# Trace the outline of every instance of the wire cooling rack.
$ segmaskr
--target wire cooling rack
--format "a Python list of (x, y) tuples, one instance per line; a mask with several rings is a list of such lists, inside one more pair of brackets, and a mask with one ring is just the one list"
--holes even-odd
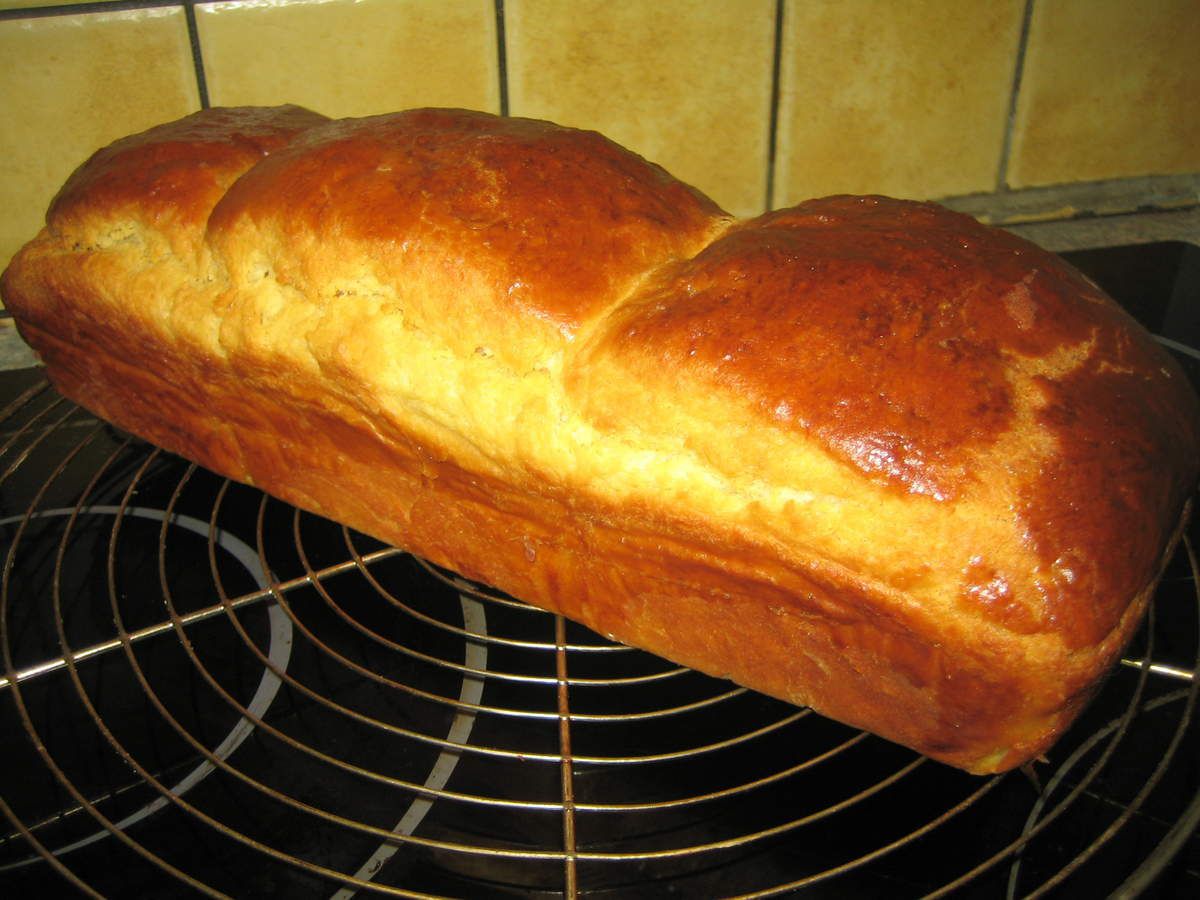
[(1076, 726), (1042, 763), (991, 779), (968, 776), (863, 733), (627, 648), (131, 439), (64, 401), (34, 371), (0, 417), (0, 647), (4, 669), (0, 689), (0, 894), (52, 897), (68, 883), (92, 896), (178, 896), (186, 888), (209, 895), (347, 898), (356, 895), (496, 897), (768, 896), (794, 892), (815, 897), (1130, 895), (1146, 889), (1183, 897), (1199, 883), (1195, 830), (1200, 815), (1200, 730), (1195, 723), (1200, 615), (1192, 540), (1173, 559), (1144, 630)]

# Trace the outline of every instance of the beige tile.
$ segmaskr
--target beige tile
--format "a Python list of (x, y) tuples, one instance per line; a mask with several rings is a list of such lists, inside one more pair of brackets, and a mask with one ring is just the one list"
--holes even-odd
[(184, 13), (177, 7), (11, 20), (0, 22), (0, 159), (0, 265), (5, 266), (13, 253), (38, 230), (50, 199), (73, 169), (93, 151), (119, 137), (197, 110), (199, 103)]
[(780, 206), (831, 193), (880, 193), (909, 198), (933, 198), (994, 190), (1000, 164), (1025, 0), (968, 3), (969, 15), (959, 0), (914, 0), (900, 4), (886, 0), (788, 2), (785, 13), (775, 202)]
[(197, 6), (197, 20), (211, 102), (216, 105), (297, 103), (331, 116), (360, 116), (422, 106), (449, 106), (499, 111), (499, 87), (495, 14), (492, 0), (299, 0), (287, 3), (246, 0)]
[(680, 178), (699, 187), (732, 212), (746, 214), (761, 212), (765, 203), (774, 25), (774, 0), (660, 0), (650, 3), (633, 0), (506, 0), (505, 9), (511, 112), (597, 130), (660, 164)]
[(1200, 3), (1191, 0), (1058, 0), (1035, 4), (1017, 112), (1008, 182), (1017, 187), (1140, 175), (1185, 173), (1200, 170)]

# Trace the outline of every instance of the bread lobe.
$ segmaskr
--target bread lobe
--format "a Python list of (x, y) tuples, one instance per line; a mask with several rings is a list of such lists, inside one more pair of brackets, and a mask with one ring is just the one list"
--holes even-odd
[(432, 333), (460, 353), (474, 352), (466, 338), (483, 333), (493, 338), (486, 350), (520, 368), (544, 363), (607, 306), (624, 296), (646, 273), (666, 261), (698, 251), (726, 218), (712, 201), (594, 133), (567, 130), (524, 119), (504, 119), (462, 111), (416, 110), (394, 115), (336, 122), (312, 130), (241, 177), (213, 212), (207, 235), (236, 280), (253, 280), (265, 265), (279, 284), (295, 285), (309, 296), (358, 292), (360, 279), (389, 288), (388, 297), (416, 327)]
[[(829, 198), (736, 222), (699, 193), (600, 136), (543, 123), (451, 110), (421, 110), (338, 123), (289, 108), (209, 111), (117, 143), (80, 169), (50, 208), (47, 228), (17, 256), (0, 283), (7, 304), (61, 392), (130, 431), (212, 468), (578, 620), (605, 634), (858, 725), (975, 772), (1007, 768), (1039, 754), (1067, 726), (1141, 618), (1197, 478), (1197, 401), (1172, 360), (1101, 292), (1060, 261), (1026, 243), (934, 206), (876, 198)], [(164, 160), (161, 175), (147, 175), (145, 160)]]

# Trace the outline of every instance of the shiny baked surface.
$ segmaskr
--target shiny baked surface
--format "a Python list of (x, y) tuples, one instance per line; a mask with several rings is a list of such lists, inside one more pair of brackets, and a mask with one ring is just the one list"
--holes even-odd
[(208, 111), (115, 144), (80, 169), (51, 206), (46, 230), (20, 254), (3, 278), (4, 299), (62, 392), (147, 439), (625, 641), (845, 720), (975, 772), (1010, 767), (1038, 754), (1064, 729), (1139, 621), (1197, 476), (1197, 402), (1181, 373), (1145, 332), (1067, 264), (1029, 244), (930, 204), (835, 196), (740, 222), (661, 170), (597, 135), (538, 122), (439, 109), (331, 123), (298, 108)]

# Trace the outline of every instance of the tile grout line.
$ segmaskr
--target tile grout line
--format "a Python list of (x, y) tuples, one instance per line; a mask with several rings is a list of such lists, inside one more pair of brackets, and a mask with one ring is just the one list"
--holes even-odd
[(775, 174), (776, 170), (780, 96), (781, 91), (780, 78), (782, 51), (784, 15), (784, 0), (775, 0), (770, 102), (768, 127), (767, 167), (765, 193), (765, 211), (773, 210), (775, 201)]
[(186, 0), (184, 8), (190, 47), (201, 109), (207, 109), (211, 106), (208, 90), (202, 50), (195, 11), (195, 0)]
[(0, 21), (26, 18), (30, 19), (89, 14), (170, 7), (182, 5), (180, 0), (96, 0), (98, 1), (75, 4), (49, 4), (0, 10)]
[(1034, 5), (1037, 0), (1025, 0), (1020, 32), (1014, 64), (1013, 77), (999, 160), (993, 192), (998, 195), (1007, 193), (1010, 189), (1008, 185), (1008, 169), (1010, 161), (1016, 116), (1023, 76)]
[(499, 112), (502, 117), (510, 114), (509, 104), (505, 16), (504, 0), (494, 0), (494, 8), (496, 31), (499, 92)]

